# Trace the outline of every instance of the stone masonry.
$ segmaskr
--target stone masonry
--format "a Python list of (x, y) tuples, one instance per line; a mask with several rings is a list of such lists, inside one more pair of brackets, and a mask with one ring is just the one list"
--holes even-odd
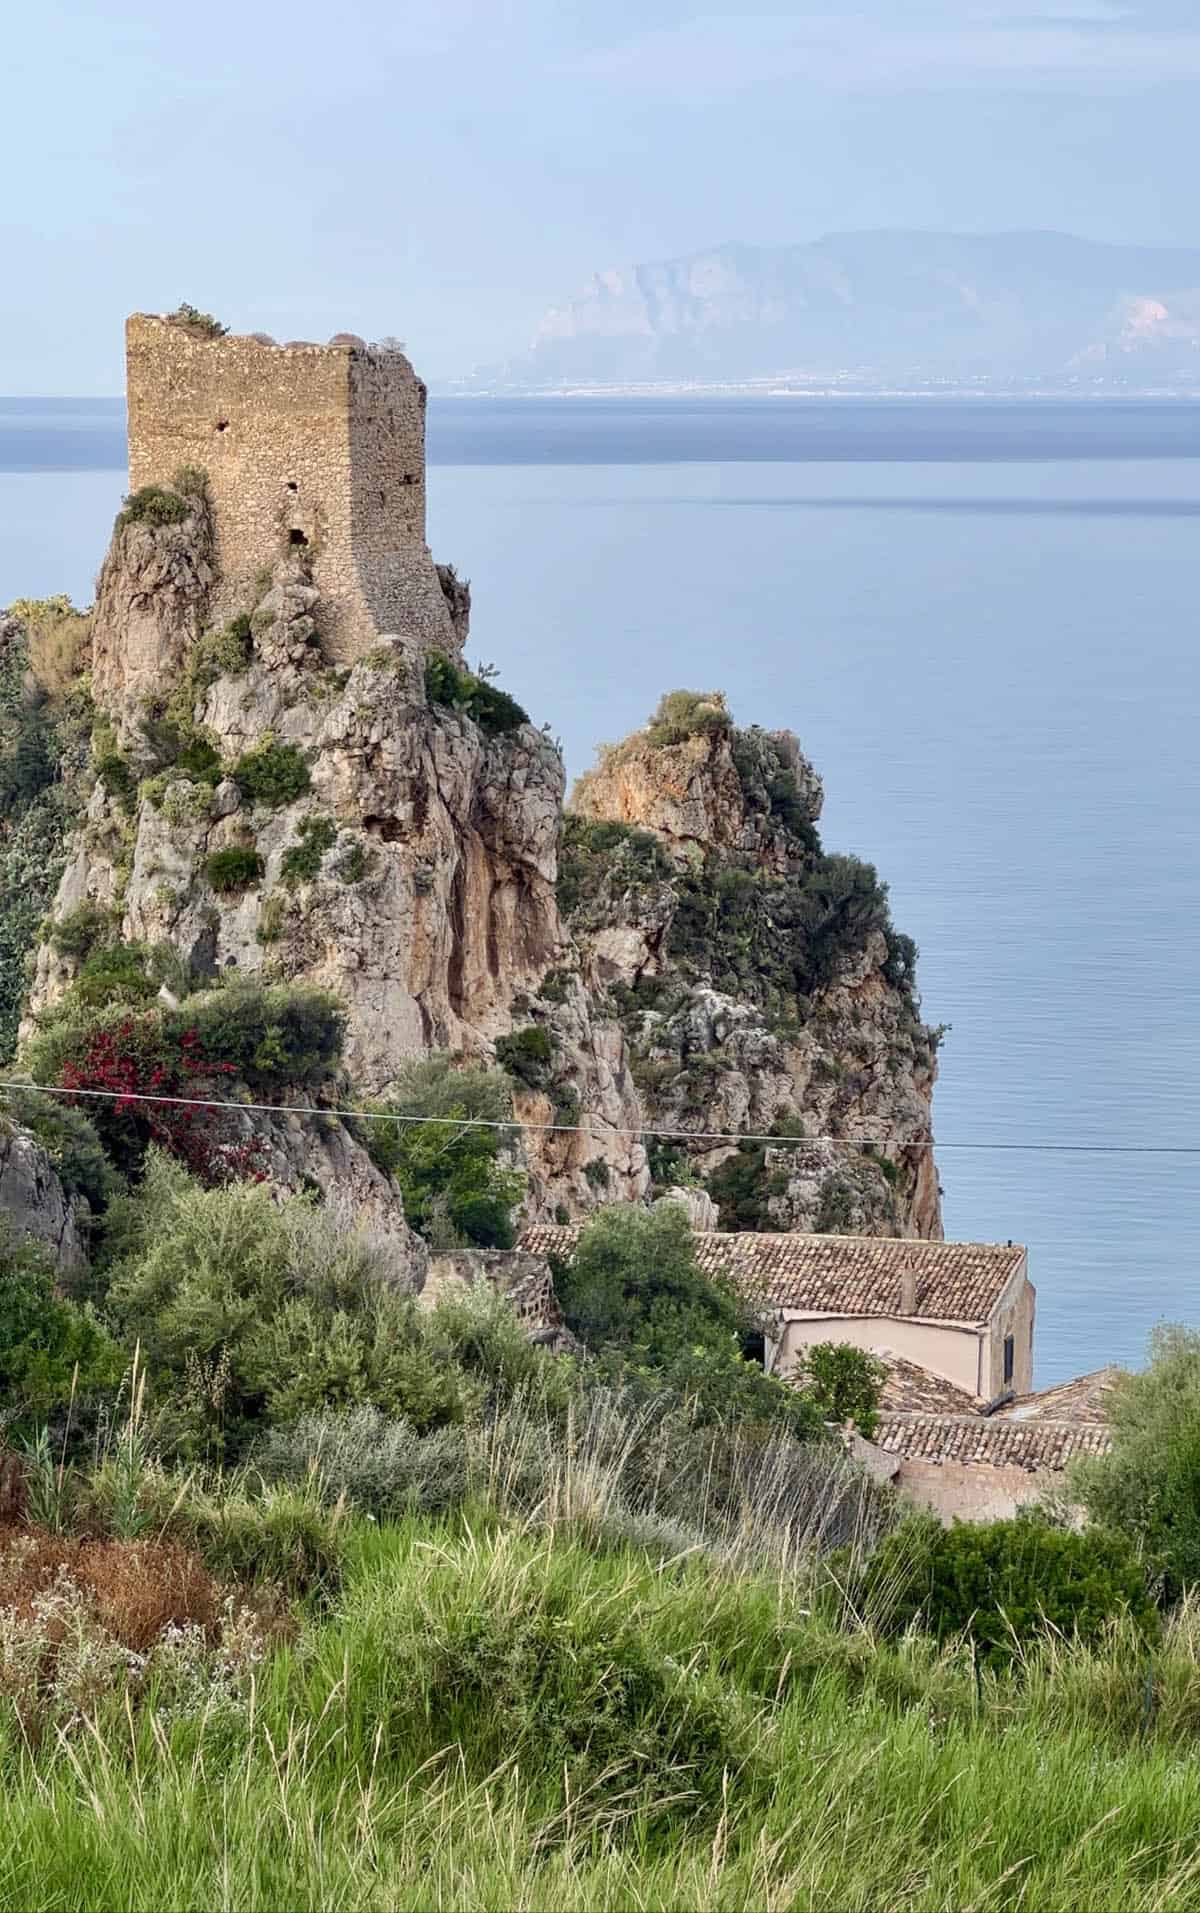
[(233, 610), (251, 600), (254, 575), (288, 553), (305, 556), (320, 597), (317, 622), (330, 661), (346, 664), (368, 651), (380, 633), (396, 633), (454, 653), (460, 648), (448, 603), (425, 541), (425, 388), (401, 351), (372, 349), (347, 335), (324, 347), (303, 342), (281, 346), (257, 336), (207, 337), (171, 319), (135, 313), (126, 327), (130, 487), (169, 483), (182, 466), (200, 467), (207, 476), (222, 597)]

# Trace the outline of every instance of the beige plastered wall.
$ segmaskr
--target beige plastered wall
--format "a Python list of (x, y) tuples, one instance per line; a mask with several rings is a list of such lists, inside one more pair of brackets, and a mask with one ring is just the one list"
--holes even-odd
[(824, 1342), (846, 1343), (870, 1352), (889, 1351), (955, 1383), (974, 1395), (979, 1392), (980, 1369), (984, 1364), (985, 1331), (973, 1325), (925, 1321), (918, 1318), (879, 1316), (802, 1315), (789, 1313), (776, 1331), (774, 1370), (784, 1376), (796, 1370), (806, 1348)]

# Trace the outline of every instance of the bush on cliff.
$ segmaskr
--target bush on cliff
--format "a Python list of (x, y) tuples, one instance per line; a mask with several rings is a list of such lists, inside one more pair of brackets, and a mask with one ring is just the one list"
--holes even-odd
[(293, 745), (269, 740), (242, 755), (233, 766), (231, 775), (251, 803), (268, 808), (281, 808), (295, 801), (310, 789), (311, 779), (307, 763), (302, 753)]
[(396, 1179), (403, 1193), (406, 1217), (412, 1227), (442, 1250), (464, 1244), (510, 1249), (515, 1237), (513, 1217), (525, 1180), (508, 1159), (512, 1132), (499, 1126), (511, 1119), (511, 1092), (501, 1071), (454, 1067), (449, 1056), (437, 1055), (405, 1067), (386, 1101), (372, 1105), (369, 1118), (356, 1126), (377, 1164)]
[(714, 735), (731, 731), (732, 722), (724, 694), (719, 692), (706, 693), (679, 689), (664, 694), (646, 728), (646, 738), (654, 747), (666, 747), (681, 743), (695, 735)]
[(431, 702), (446, 705), (462, 711), (489, 737), (504, 735), (529, 722), (528, 714), (512, 697), (495, 686), (486, 672), (473, 672), (460, 666), (442, 652), (432, 652), (426, 661), (425, 676), (426, 695)]
[(232, 844), (209, 855), (204, 867), (205, 879), (213, 890), (220, 894), (237, 892), (257, 883), (263, 876), (265, 867), (261, 855), (251, 847)]
[(120, 530), (132, 524), (143, 524), (155, 529), (184, 522), (193, 508), (187, 499), (174, 490), (151, 483), (126, 496), (123, 507), (116, 520), (116, 528)]

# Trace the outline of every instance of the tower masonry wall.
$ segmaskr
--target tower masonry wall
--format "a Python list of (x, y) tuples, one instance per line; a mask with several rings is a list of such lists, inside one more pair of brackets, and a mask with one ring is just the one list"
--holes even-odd
[(183, 465), (199, 466), (207, 474), (223, 603), (247, 608), (259, 569), (301, 549), (321, 597), (317, 615), (323, 645), (332, 661), (345, 663), (364, 653), (380, 633), (398, 633), (453, 652), (458, 648), (445, 597), (425, 541), (425, 389), (402, 353), (375, 353), (358, 344), (280, 346), (245, 335), (206, 339), (170, 320), (138, 314), (126, 323), (130, 487), (169, 483)]

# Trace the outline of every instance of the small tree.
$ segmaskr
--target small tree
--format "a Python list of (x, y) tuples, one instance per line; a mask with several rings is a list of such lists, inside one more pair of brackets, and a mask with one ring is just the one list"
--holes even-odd
[(361, 1126), (373, 1159), (399, 1182), (410, 1226), (442, 1247), (462, 1242), (485, 1247), (510, 1248), (515, 1238), (513, 1212), (523, 1193), (524, 1177), (504, 1158), (511, 1133), (500, 1127), (511, 1115), (511, 1092), (502, 1072), (475, 1068), (456, 1068), (448, 1055), (438, 1055), (409, 1065), (398, 1079), (390, 1096), (371, 1111), (372, 1120)]
[(0, 1396), (7, 1420), (39, 1421), (67, 1403), (73, 1391), (82, 1394), (117, 1385), (126, 1359), (89, 1310), (55, 1295), (53, 1268), (47, 1251), (35, 1240), (15, 1237), (6, 1220), (0, 1217)]
[(767, 1374), (741, 1355), (743, 1341), (759, 1327), (754, 1312), (729, 1281), (711, 1277), (698, 1267), (689, 1221), (683, 1208), (669, 1204), (647, 1211), (624, 1205), (600, 1210), (582, 1230), (570, 1263), (555, 1272), (557, 1294), (568, 1326), (624, 1381), (672, 1388), (694, 1401), (703, 1419), (776, 1423), (802, 1438), (820, 1434), (824, 1418), (812, 1396)]
[(1148, 1569), (1159, 1585), (1163, 1599), (1169, 1602), (1200, 1581), (1200, 1331), (1167, 1325), (1152, 1332), (1150, 1365), (1143, 1372), (1121, 1376), (1113, 1386), (1110, 1409), (1112, 1452), (1078, 1462), (1072, 1471), (1072, 1487), (1093, 1520), (1125, 1533), (1143, 1552)]
[(886, 1377), (886, 1367), (876, 1357), (849, 1344), (824, 1343), (807, 1350), (803, 1367), (804, 1380), (827, 1421), (842, 1425), (852, 1421), (864, 1437), (870, 1439), (875, 1432), (881, 1387)]

